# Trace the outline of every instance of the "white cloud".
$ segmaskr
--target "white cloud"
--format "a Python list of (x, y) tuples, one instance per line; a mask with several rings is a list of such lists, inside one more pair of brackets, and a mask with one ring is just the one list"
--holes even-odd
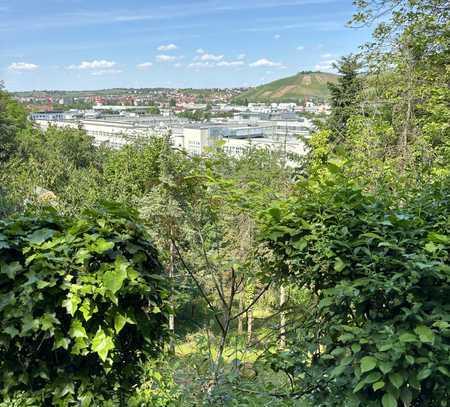
[(329, 59), (327, 60), (323, 60), (319, 62), (319, 63), (315, 65), (315, 69), (319, 71), (335, 71), (333, 64), (337, 62), (337, 61), (333, 59)]
[(277, 40), (281, 38), (281, 35), (279, 34), (275, 34), (274, 36), (274, 40), (275, 39)]
[(239, 60), (244, 60), (246, 58), (246, 54), (244, 53), (240, 54), (239, 54), (237, 58)]
[(104, 70), (97, 70), (92, 72), (91, 74), (95, 76), (101, 76), (111, 74), (117, 74), (122, 73), (122, 70), (116, 69), (106, 69)]
[(206, 52), (201, 48), (198, 48), (196, 51), (196, 53), (203, 54)]
[(147, 69), (153, 66), (153, 63), (151, 62), (143, 62), (145, 63), (141, 63), (137, 65), (137, 68), (143, 70)]
[(201, 55), (199, 59), (202, 61), (221, 61), (224, 57), (224, 55), (217, 55), (205, 53)]
[(179, 68), (183, 66), (184, 65), (180, 63), (176, 63), (175, 62), (174, 67)]
[(324, 53), (326, 54), (322, 54), (320, 57), (324, 59), (328, 59), (334, 56), (332, 55), (334, 54), (328, 53)]
[(171, 43), (173, 44), (161, 45), (156, 49), (159, 51), (170, 51), (178, 49), (178, 48), (175, 44)]
[(296, 49), (299, 51), (303, 51), (305, 48), (305, 47), (300, 45), (300, 47), (299, 45)]
[(71, 65), (67, 68), (69, 69), (90, 70), (103, 70), (110, 69), (116, 66), (116, 62), (112, 61), (102, 60), (94, 60), (92, 61), (83, 61), (78, 65)]
[(18, 71), (33, 71), (39, 68), (39, 66), (35, 64), (31, 63), (19, 62), (13, 62), (8, 68), (9, 70)]
[(215, 67), (216, 64), (212, 62), (194, 62), (187, 65), (188, 68), (210, 68)]
[(262, 58), (250, 64), (249, 65), (249, 66), (254, 67), (281, 67), (284, 65), (281, 63), (275, 62), (270, 60), (266, 58)]
[(240, 66), (244, 65), (244, 61), (240, 60), (236, 60), (238, 61), (221, 61), (216, 64), (217, 66), (222, 67), (220, 66), (227, 67)]
[(187, 64), (188, 68), (207, 68), (226, 67), (231, 67), (242, 66), (245, 64), (244, 61), (238, 60), (234, 61), (199, 61), (193, 62), (188, 65)]
[(167, 62), (174, 61), (178, 58), (176, 56), (162, 55), (157, 55), (156, 58), (157, 61), (160, 62)]

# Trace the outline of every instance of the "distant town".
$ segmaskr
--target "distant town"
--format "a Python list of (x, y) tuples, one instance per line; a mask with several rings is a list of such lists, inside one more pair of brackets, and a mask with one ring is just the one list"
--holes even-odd
[(30, 110), (30, 119), (43, 129), (53, 126), (85, 129), (86, 133), (94, 138), (96, 144), (106, 144), (116, 149), (138, 138), (157, 136), (168, 136), (174, 148), (183, 149), (193, 155), (200, 155), (220, 141), (225, 151), (232, 155), (239, 155), (251, 147), (276, 150), (282, 149), (287, 153), (295, 155), (303, 155), (305, 150), (305, 140), (315, 128), (314, 119), (320, 119), (329, 114), (330, 106), (322, 99), (305, 97), (295, 102), (249, 102), (245, 97), (246, 88), (214, 89), (117, 89), (92, 92), (31, 92), (15, 94), (15, 98)]

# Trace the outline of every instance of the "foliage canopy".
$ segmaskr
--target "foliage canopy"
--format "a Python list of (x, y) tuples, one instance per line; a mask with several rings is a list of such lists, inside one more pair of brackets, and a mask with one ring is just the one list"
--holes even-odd
[(164, 339), (167, 308), (167, 285), (161, 275), (163, 271), (158, 259), (156, 250), (149, 241), (144, 229), (136, 223), (135, 213), (108, 204), (102, 209), (91, 211), (75, 219), (60, 217), (51, 211), (39, 217), (17, 217), (0, 221), (0, 361), (2, 397), (7, 399), (10, 392), (21, 389), (41, 393), (44, 400), (51, 398), (54, 405), (70, 405), (70, 401), (110, 397), (113, 389), (128, 390), (138, 375), (137, 362), (160, 351)]

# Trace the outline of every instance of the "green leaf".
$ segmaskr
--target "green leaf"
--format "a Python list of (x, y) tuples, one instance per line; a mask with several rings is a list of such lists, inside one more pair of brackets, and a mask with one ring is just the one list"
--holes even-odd
[(429, 232), (428, 238), (430, 241), (443, 244), (449, 244), (450, 242), (450, 237), (448, 236), (447, 236), (433, 232), (431, 232), (430, 234)]
[(431, 369), (427, 368), (424, 368), (418, 373), (417, 378), (420, 382), (421, 381), (427, 378), (431, 375), (432, 372)]
[(101, 238), (99, 239), (97, 239), (93, 245), (92, 243), (91, 249), (95, 252), (99, 254), (101, 254), (113, 248), (114, 246), (114, 242), (106, 241), (105, 239)]
[(89, 299), (85, 298), (83, 301), (82, 305), (79, 308), (86, 322), (87, 322), (92, 318), (92, 314), (91, 303)]
[(363, 373), (371, 370), (375, 368), (377, 364), (377, 360), (373, 357), (369, 356), (366, 356), (361, 359), (361, 372)]
[(78, 296), (71, 294), (69, 294), (70, 296), (62, 302), (62, 304), (70, 315), (74, 316), (78, 308), (79, 303), (80, 305), (81, 300)]
[(112, 292), (114, 294), (119, 290), (120, 290), (122, 286), (124, 281), (127, 277), (127, 271), (128, 263), (123, 260), (116, 260), (115, 269), (106, 271), (103, 277), (103, 281), (105, 288)]
[(6, 274), (10, 279), (14, 279), (16, 275), (17, 272), (23, 269), (23, 268), (20, 263), (16, 261), (8, 264), (2, 264), (0, 267), (0, 272)]
[(8, 292), (8, 293), (0, 295), (0, 311), (2, 311), (7, 307), (16, 303), (16, 298), (13, 292)]
[(3, 331), (2, 332), (9, 335), (9, 336), (13, 338), (19, 334), (19, 332), (14, 326), (10, 325), (3, 329)]
[(378, 364), (379, 369), (381, 370), (383, 374), (386, 374), (391, 371), (393, 366), (392, 363), (383, 361), (380, 361)]
[(365, 379), (366, 383), (373, 383), (379, 380), (382, 376), (383, 375), (379, 372), (371, 372)]
[(417, 341), (417, 337), (414, 334), (410, 333), (405, 333), (399, 336), (399, 340), (402, 342), (415, 342)]
[(331, 372), (331, 377), (338, 377), (346, 370), (347, 366), (348, 365), (337, 365)]
[(439, 366), (438, 369), (439, 371), (448, 377), (450, 377), (450, 373), (448, 369), (447, 368), (443, 366)]
[(272, 207), (268, 209), (268, 213), (269, 213), (271, 217), (278, 221), (281, 217), (281, 212), (280, 208), (273, 206)]
[(107, 358), (110, 351), (114, 349), (114, 343), (111, 337), (107, 336), (103, 330), (100, 327), (92, 341), (91, 346), (92, 350), (97, 353), (102, 361), (105, 362)]
[(337, 257), (334, 264), (334, 270), (337, 272), (341, 272), (346, 266), (346, 265), (341, 258)]
[(80, 397), (81, 406), (79, 407), (90, 407), (92, 404), (93, 397), (92, 393), (88, 392), (89, 393), (85, 393), (81, 396)]
[(361, 381), (357, 384), (353, 390), (353, 393), (357, 393), (358, 392), (366, 386), (366, 382), (367, 381), (363, 380)]
[(56, 233), (55, 230), (48, 229), (44, 228), (46, 229), (40, 229), (27, 236), (31, 244), (39, 245), (41, 244), (51, 237)]
[(420, 341), (424, 343), (434, 343), (434, 334), (432, 330), (426, 326), (422, 325), (415, 327), (414, 331), (419, 337)]
[(393, 345), (391, 343), (387, 343), (382, 345), (377, 344), (378, 349), (382, 352), (388, 351), (388, 350), (392, 349)]
[(61, 348), (65, 349), (67, 350), (69, 346), (70, 342), (70, 339), (62, 336), (59, 333), (56, 337), (53, 348), (55, 350)]
[(114, 323), (114, 328), (116, 332), (117, 333), (118, 333), (122, 330), (125, 325), (128, 319), (119, 313), (118, 312), (115, 316)]
[(355, 353), (359, 353), (357, 352), (361, 351), (361, 345), (357, 344), (352, 344), (351, 348), (354, 354)]
[(88, 342), (86, 338), (78, 337), (75, 340), (75, 342), (71, 350), (71, 353), (75, 355), (83, 354), (87, 354), (88, 353), (86, 349), (88, 348)]
[(373, 390), (376, 391), (381, 389), (384, 388), (385, 384), (385, 382), (383, 381), (378, 381), (372, 385)]
[(53, 332), (54, 330), (55, 325), (61, 324), (60, 323), (60, 322), (56, 317), (55, 313), (45, 313), (40, 319), (41, 326), (43, 330)]
[(390, 393), (385, 393), (382, 399), (382, 406), (385, 407), (397, 407), (397, 401), (395, 397)]
[(79, 320), (73, 320), (69, 331), (69, 335), (73, 338), (87, 338), (86, 330), (83, 326), (82, 322)]
[(400, 389), (404, 381), (404, 379), (402, 375), (396, 372), (397, 373), (392, 373), (389, 375), (389, 379), (392, 384), (398, 389)]
[(40, 319), (35, 319), (32, 314), (26, 314), (24, 318), (22, 318), (22, 328), (21, 335), (25, 336), (31, 331), (36, 331), (39, 327), (40, 323)]
[(307, 246), (307, 241), (304, 239), (299, 239), (301, 240), (297, 240), (292, 244), (294, 248), (295, 248), (300, 251), (303, 251)]
[(437, 247), (433, 242), (429, 242), (424, 246), (426, 247), (424, 247), (427, 252), (432, 253), (433, 253), (437, 251)]
[(436, 327), (442, 330), (447, 329), (450, 327), (450, 324), (448, 322), (440, 320), (441, 321), (437, 321), (431, 326)]

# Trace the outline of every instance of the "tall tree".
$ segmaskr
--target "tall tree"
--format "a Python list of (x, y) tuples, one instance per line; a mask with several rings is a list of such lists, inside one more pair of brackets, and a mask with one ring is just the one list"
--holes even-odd
[(363, 47), (365, 64), (367, 69), (366, 95), (370, 103), (369, 120), (384, 121), (390, 125), (395, 136), (390, 142), (392, 155), (397, 158), (396, 167), (402, 173), (415, 168), (419, 171), (427, 167), (446, 165), (445, 152), (449, 153), (450, 119), (448, 105), (450, 101), (450, 73), (448, 69), (449, 53), (448, 41), (449, 25), (449, 12), (448, 2), (443, 0), (354, 0), (357, 11), (352, 20), (353, 25), (376, 25), (371, 41)]
[(352, 55), (344, 57), (334, 66), (338, 71), (340, 75), (336, 83), (328, 83), (328, 87), (331, 93), (331, 103), (332, 111), (328, 125), (332, 132), (332, 139), (338, 143), (344, 140), (347, 129), (347, 123), (350, 117), (356, 113), (359, 94), (362, 88), (362, 81), (359, 74), (359, 69), (362, 68), (357, 56)]
[(27, 116), (25, 110), (4, 91), (2, 82), (0, 82), (0, 163), (3, 162), (10, 157), (17, 147), (16, 137), (19, 130), (25, 128), (27, 125)]

